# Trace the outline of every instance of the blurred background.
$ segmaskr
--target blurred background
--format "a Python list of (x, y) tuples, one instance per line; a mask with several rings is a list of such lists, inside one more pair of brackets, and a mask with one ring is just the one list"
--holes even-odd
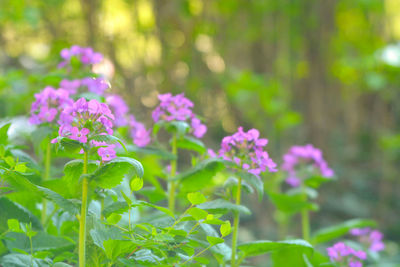
[[(263, 136), (270, 140), (268, 147), (272, 158), (279, 163), (290, 146), (311, 143), (323, 150), (326, 159), (337, 175), (338, 181), (323, 186), (318, 199), (322, 211), (311, 216), (313, 229), (356, 217), (376, 219), (387, 238), (396, 242), (400, 240), (400, 59), (400, 0), (178, 0), (174, 1), (162, 0), (1, 0), (0, 5), (0, 117), (7, 117), (28, 114), (33, 95), (55, 79), (51, 71), (59, 63), (59, 51), (74, 44), (92, 47), (106, 56), (106, 62), (98, 67), (109, 76), (113, 91), (124, 96), (136, 116), (151, 127), (151, 111), (158, 104), (157, 93), (183, 93), (195, 102), (195, 112), (203, 116), (209, 128), (204, 143), (216, 149), (222, 137), (235, 131), (240, 126), (259, 129)], [(273, 209), (267, 197), (262, 203), (253, 196), (246, 199), (254, 214), (244, 219), (241, 239), (277, 238)], [(292, 236), (296, 234), (298, 226), (293, 224)]]

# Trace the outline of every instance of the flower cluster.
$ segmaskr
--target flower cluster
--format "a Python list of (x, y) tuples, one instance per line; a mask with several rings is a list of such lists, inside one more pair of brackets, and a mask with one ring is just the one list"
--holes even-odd
[(128, 112), (129, 112), (129, 109), (127, 105), (120, 95), (113, 94), (112, 95), (108, 95), (106, 98), (106, 102), (112, 110), (116, 118), (114, 122), (116, 126), (120, 127), (121, 126), (125, 126), (129, 123), (126, 117)]
[[(90, 136), (113, 134), (112, 126), (113, 127), (114, 116), (106, 103), (100, 103), (96, 100), (92, 100), (88, 101), (84, 98), (80, 98), (70, 106), (64, 109), (60, 116), (59, 125), (60, 123), (59, 136), (66, 137), (87, 145), (97, 147), (103, 147), (103, 149), (98, 148), (98, 153), (104, 162), (115, 157), (115, 152), (111, 152), (115, 146), (109, 145), (103, 142), (99, 142), (93, 141), (89, 143), (88, 141)], [(53, 143), (57, 142), (57, 139), (53, 139)]]
[(362, 260), (366, 260), (367, 256), (365, 252), (361, 250), (357, 251), (343, 243), (344, 242), (339, 242), (330, 247), (327, 248), (327, 252), (332, 262), (343, 263), (347, 263), (349, 267), (363, 267)]
[(367, 227), (368, 228), (355, 228), (350, 230), (350, 234), (354, 236), (358, 236), (359, 240), (362, 244), (366, 244), (369, 248), (369, 250), (377, 252), (382, 250), (385, 248), (385, 244), (382, 242), (383, 236), (381, 232), (377, 230), (373, 230)]
[(75, 45), (70, 48), (71, 49), (66, 48), (62, 50), (60, 54), (63, 60), (58, 66), (60, 68), (67, 66), (69, 64), (72, 57), (76, 57), (82, 64), (87, 65), (100, 63), (103, 59), (103, 58), (102, 54), (93, 51), (93, 49), (89, 47), (82, 47)]
[(63, 110), (69, 106), (72, 105), (73, 101), (69, 96), (69, 92), (63, 89), (59, 89), (57, 90), (51, 87), (46, 87), (39, 93), (35, 94), (36, 101), (32, 103), (31, 110), (31, 116), (29, 120), (31, 124), (39, 124), (47, 122), (52, 122), (57, 120), (57, 115)]
[(272, 160), (264, 149), (268, 142), (268, 139), (259, 138), (259, 131), (255, 129), (252, 129), (247, 132), (244, 132), (242, 127), (239, 127), (237, 132), (230, 136), (224, 137), (221, 143), (221, 148), (216, 155), (211, 149), (208, 153), (212, 156), (217, 156), (229, 161), (232, 161), (245, 170), (257, 176), (259, 176), (261, 172), (265, 172), (267, 169), (271, 172), (277, 172), (276, 168), (277, 164)]
[(96, 78), (88, 77), (81, 79), (70, 80), (64, 79), (60, 82), (60, 87), (66, 90), (71, 94), (75, 94), (78, 93), (78, 89), (82, 87), (86, 87), (88, 91), (99, 95), (103, 95), (106, 90), (110, 88), (109, 83), (104, 79), (100, 77)]
[(304, 146), (295, 146), (291, 147), (287, 154), (283, 155), (283, 160), (282, 169), (288, 172), (289, 175), (286, 181), (290, 186), (296, 187), (300, 185), (301, 181), (297, 174), (296, 167), (302, 164), (309, 164), (315, 169), (319, 169), (321, 175), (325, 177), (332, 177), (334, 174), (333, 170), (328, 167), (327, 162), (323, 158), (321, 150), (317, 149), (313, 145), (309, 144)]
[(200, 138), (206, 133), (207, 129), (205, 125), (201, 123), (200, 119), (191, 111), (194, 105), (189, 99), (185, 98), (183, 93), (174, 96), (170, 93), (166, 94), (160, 94), (158, 97), (160, 103), (153, 112), (152, 115), (154, 121), (157, 122), (161, 120), (169, 122), (172, 121), (185, 121), (190, 120), (190, 124), (192, 128), (192, 133), (195, 137)]
[(134, 144), (138, 146), (139, 147), (143, 147), (150, 143), (151, 140), (150, 135), (150, 130), (146, 130), (146, 129), (143, 123), (138, 122), (133, 115), (130, 115), (129, 118), (130, 134), (133, 140)]
[(137, 121), (133, 115), (129, 114), (129, 109), (127, 105), (121, 96), (115, 94), (113, 95), (108, 95), (106, 98), (106, 102), (109, 106), (115, 115), (115, 119), (114, 124), (119, 127), (124, 126), (128, 126), (130, 135), (133, 140), (133, 143), (139, 147), (143, 147), (149, 144), (151, 140), (150, 135), (151, 131), (146, 129), (143, 123)]

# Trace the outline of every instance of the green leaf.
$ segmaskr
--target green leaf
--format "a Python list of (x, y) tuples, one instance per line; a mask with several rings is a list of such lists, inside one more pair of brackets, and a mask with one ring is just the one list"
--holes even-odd
[(314, 210), (318, 209), (317, 208), (316, 204), (315, 204), (305, 201), (302, 195), (293, 195), (279, 194), (271, 192), (267, 194), (269, 195), (271, 200), (275, 205), (277, 208), (283, 212), (291, 214), (299, 212), (304, 209)]
[(216, 173), (224, 169), (226, 165), (230, 163), (222, 159), (216, 158), (213, 158), (202, 161), (193, 168), (176, 176), (176, 180), (180, 180), (181, 190), (185, 192), (191, 192), (203, 189), (205, 187), (212, 185), (212, 179)]
[[(32, 237), (32, 243), (33, 251), (66, 251), (73, 248), (76, 245), (69, 240), (64, 238), (51, 235), (44, 232), (39, 232)], [(30, 248), (30, 243), (28, 238), (25, 234), (21, 233), (8, 233), (6, 236), (7, 240), (5, 241), (6, 245), (9, 250), (16, 249), (22, 250), (30, 253), (31, 246)]]
[(133, 205), (132, 204), (132, 201), (122, 190), (120, 191), (125, 201), (128, 205), (129, 206)]
[(354, 219), (336, 225), (321, 229), (315, 232), (312, 237), (311, 242), (314, 245), (326, 242), (340, 237), (347, 234), (351, 229), (355, 228), (372, 227), (376, 226), (376, 222), (372, 220), (362, 219)]
[(104, 249), (104, 241), (109, 240), (123, 240), (123, 236), (120, 230), (114, 227), (109, 227), (102, 224), (98, 225), (97, 225), (95, 229), (91, 229), (90, 231), (90, 235), (92, 238), (94, 244), (99, 247), (103, 249)]
[(175, 133), (179, 136), (182, 136), (188, 133), (189, 129), (191, 128), (189, 124), (183, 121), (172, 121), (170, 122), (165, 122), (165, 126), (166, 130), (170, 132)]
[(67, 264), (63, 262), (58, 262), (54, 264), (50, 267), (72, 267), (72, 265)]
[(205, 153), (207, 149), (204, 144), (203, 142), (202, 142), (198, 139), (188, 136), (184, 136), (181, 138), (177, 139), (177, 147), (183, 149), (195, 151), (201, 154), (203, 154)]
[(309, 250), (312, 254), (313, 248), (307, 241), (303, 240), (295, 240), (279, 241), (259, 240), (257, 241), (247, 242), (238, 245), (238, 249), (244, 252), (245, 257), (250, 257), (257, 256), (276, 251), (288, 248), (300, 248), (305, 250)]
[(146, 146), (147, 147), (139, 147), (131, 145), (127, 145), (127, 150), (130, 152), (138, 153), (146, 155), (155, 155), (162, 159), (169, 160), (173, 160), (177, 158), (176, 155), (175, 155), (168, 151), (159, 148)]
[(168, 215), (173, 218), (174, 218), (174, 214), (168, 209), (160, 206), (154, 205), (154, 204), (143, 201), (138, 201), (132, 205), (135, 206), (148, 206), (156, 209)]
[(248, 183), (255, 188), (258, 194), (259, 200), (262, 200), (264, 192), (264, 185), (262, 180), (258, 177), (250, 173), (246, 172), (242, 172), (237, 175), (240, 175), (244, 181), (245, 180)]
[(27, 169), (26, 163), (20, 163), (16, 165), (14, 169), (15, 171), (24, 173), (28, 170)]
[(1, 266), (14, 267), (28, 267), (26, 266), (33, 267), (50, 267), (51, 262), (50, 261), (46, 259), (47, 260), (33, 258), (29, 255), (19, 254), (9, 254), (7, 255), (6, 255), (0, 259), (0, 264)]
[(207, 212), (203, 210), (196, 207), (194, 207), (190, 209), (189, 208), (188, 213), (198, 221), (206, 218), (208, 214)]
[(5, 232), (8, 228), (8, 219), (16, 219), (22, 223), (32, 223), (32, 226), (36, 229), (42, 229), (41, 223), (38, 218), (34, 216), (31, 212), (22, 206), (4, 197), (0, 197), (0, 209), (1, 213), (0, 220), (0, 232)]
[(6, 156), (8, 157), (4, 157), (6, 158), (4, 159), (7, 164), (10, 168), (13, 168), (15, 165), (15, 161), (13, 157), (11, 156)]
[(7, 171), (2, 177), (15, 189), (22, 191), (27, 191), (31, 193), (37, 194), (39, 193), (35, 185), (29, 181), (31, 180), (27, 179), (32, 177), (30, 176), (32, 175), (23, 173), (11, 171)]
[(230, 212), (237, 212), (247, 214), (251, 214), (250, 210), (246, 207), (241, 205), (237, 205), (225, 200), (221, 199), (206, 202), (199, 205), (198, 204), (198, 208), (205, 210), (209, 212), (223, 214)]
[(112, 213), (116, 213), (120, 214), (125, 212), (128, 211), (129, 206), (128, 205), (126, 202), (115, 202), (105, 208), (102, 212), (102, 214), (106, 217), (107, 217)]
[(329, 182), (333, 180), (333, 178), (329, 178), (321, 176), (312, 176), (304, 181), (305, 185), (306, 185), (312, 188), (318, 188), (324, 183)]
[(82, 143), (76, 140), (70, 139), (66, 137), (57, 137), (58, 143), (57, 141), (58, 147), (58, 148), (65, 151), (69, 153), (78, 153), (83, 147)]
[(229, 221), (225, 221), (225, 223), (220, 226), (220, 232), (222, 236), (223, 237), (224, 237), (230, 234), (232, 230), (231, 225)]
[(90, 177), (91, 181), (96, 185), (102, 188), (109, 189), (114, 187), (121, 183), (124, 176), (131, 170), (133, 170), (133, 175), (137, 176), (142, 178), (144, 173), (143, 168), (140, 162), (132, 158), (124, 157), (118, 157), (106, 163), (95, 171)]
[(106, 219), (108, 223), (112, 224), (116, 224), (120, 221), (122, 216), (119, 214), (113, 213), (106, 218)]
[(0, 144), (5, 145), (9, 144), (8, 143), (8, 131), (11, 125), (11, 123), (8, 123), (6, 124), (2, 126), (1, 125), (0, 132)]
[[(290, 266), (309, 267), (310, 263), (308, 259), (312, 257), (314, 251), (310, 244), (303, 240), (293, 240), (294, 242), (290, 245), (281, 249), (272, 252), (272, 257), (273, 267)], [(282, 241), (285, 242), (292, 242), (290, 241)]]
[(45, 198), (52, 201), (65, 211), (69, 212), (72, 216), (79, 213), (79, 207), (75, 203), (70, 200), (66, 199), (59, 194), (47, 188), (42, 187), (40, 186), (36, 186), (37, 189), (41, 192), (42, 192)]
[(130, 185), (131, 191), (139, 191), (143, 186), (143, 179), (138, 177), (136, 177), (131, 180)]
[(7, 222), (8, 228), (10, 231), (15, 232), (21, 232), (20, 225), (19, 221), (16, 219), (9, 219)]
[(132, 250), (135, 246), (133, 243), (127, 240), (126, 241), (120, 240), (104, 240), (103, 245), (105, 252), (107, 258), (113, 261), (114, 261), (122, 254), (127, 254), (132, 251)]
[(194, 192), (192, 193), (188, 193), (187, 196), (188, 199), (192, 205), (198, 205), (202, 203), (206, 202), (206, 198), (205, 197), (202, 193), (198, 192)]
[(209, 236), (205, 237), (207, 238), (207, 240), (210, 244), (211, 245), (213, 246), (221, 243), (224, 243), (224, 239), (219, 237)]

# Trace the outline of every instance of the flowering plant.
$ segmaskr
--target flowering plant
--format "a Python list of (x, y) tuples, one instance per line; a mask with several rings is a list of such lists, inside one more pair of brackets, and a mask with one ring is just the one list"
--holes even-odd
[[(207, 127), (193, 111), (194, 105), (183, 93), (175, 95), (168, 93), (157, 96), (160, 102), (152, 112), (153, 130), (148, 129), (133, 113), (129, 104), (110, 87), (106, 79), (91, 72), (90, 68), (104, 57), (90, 48), (73, 46), (61, 52), (62, 61), (59, 65), (65, 75), (55, 82), (60, 88), (46, 87), (34, 97), (29, 120), (36, 127), (31, 134), (33, 142), (45, 144), (43, 151), (33, 150), (22, 151), (20, 146), (8, 139), (9, 123), (0, 127), (0, 266), (11, 266), (227, 266), (235, 267), (252, 264), (252, 257), (272, 254), (268, 259), (273, 267), (288, 266), (339, 266), (360, 267), (379, 258), (378, 252), (385, 253), (382, 233), (373, 229), (375, 222), (363, 219), (355, 219), (314, 231), (309, 212), (316, 211), (318, 206), (309, 200), (318, 196), (317, 188), (323, 183), (332, 180), (334, 173), (322, 156), (322, 152), (311, 145), (292, 147), (283, 158), (283, 164), (279, 168), (266, 149), (268, 142), (256, 128), (245, 131), (241, 127), (234, 133), (223, 138), (216, 153), (199, 140), (207, 131)], [(249, 220), (251, 211), (243, 204), (250, 203), (252, 199), (243, 199), (242, 192), (248, 192), (251, 198), (255, 190), (261, 202), (265, 193), (277, 209), (273, 216), (279, 224), (279, 232), (284, 240), (261, 240), (242, 242), (239, 232), (241, 221)], [(296, 227), (290, 227), (291, 219), (300, 212), (303, 238), (287, 240), (288, 235), (297, 237)], [(352, 241), (336, 241), (348, 233), (358, 238), (359, 243)], [(286, 180), (293, 187), (282, 193), (280, 181)], [(162, 141), (168, 138), (166, 146)]]

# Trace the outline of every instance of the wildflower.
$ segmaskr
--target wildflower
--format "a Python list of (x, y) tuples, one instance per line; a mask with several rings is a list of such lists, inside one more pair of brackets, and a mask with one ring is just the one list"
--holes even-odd
[(54, 122), (61, 111), (69, 106), (73, 104), (73, 100), (69, 98), (69, 94), (67, 90), (61, 89), (57, 90), (51, 87), (46, 87), (39, 93), (35, 95), (36, 100), (32, 103), (31, 110), (31, 116), (29, 120), (32, 124), (39, 124), (47, 122)]
[(72, 95), (77, 93), (78, 91), (78, 89), (81, 85), (81, 80), (78, 79), (72, 80), (63, 79), (60, 83), (60, 88), (62, 88), (66, 90)]
[(129, 115), (129, 120), (130, 134), (133, 140), (134, 144), (135, 144), (139, 147), (143, 147), (150, 143), (151, 140), (150, 135), (150, 130), (146, 130), (146, 129), (143, 123), (138, 122), (133, 115)]
[(99, 77), (97, 78), (89, 77), (88, 77), (81, 80), (81, 86), (86, 86), (88, 89), (88, 91), (99, 95), (103, 95), (106, 90), (110, 88), (110, 86), (108, 82), (103, 78)]
[(264, 149), (268, 142), (268, 139), (259, 138), (259, 131), (255, 129), (252, 129), (247, 132), (244, 132), (242, 127), (239, 127), (237, 132), (230, 136), (224, 137), (221, 143), (221, 148), (216, 155), (212, 150), (208, 150), (210, 155), (215, 155), (229, 161), (233, 161), (238, 167), (242, 168), (248, 172), (258, 176), (267, 170), (271, 172), (277, 172), (276, 163), (272, 160)]
[(189, 121), (192, 128), (191, 131), (195, 137), (200, 138), (207, 132), (207, 128), (197, 117), (192, 111), (194, 105), (189, 99), (185, 98), (183, 93), (174, 96), (170, 93), (165, 94), (161, 94), (158, 96), (160, 103), (153, 112), (152, 115), (154, 121), (157, 122), (161, 120), (169, 122), (172, 121)]
[(362, 267), (362, 260), (366, 260), (367, 256), (365, 252), (361, 250), (357, 251), (343, 243), (344, 242), (339, 242), (330, 247), (327, 248), (327, 252), (329, 257), (332, 262), (343, 263), (347, 263), (349, 267)]
[(112, 94), (114, 95), (108, 95), (106, 98), (106, 103), (108, 104), (116, 118), (114, 122), (117, 127), (118, 125), (118, 127), (127, 125), (128, 123), (126, 116), (129, 110), (128, 106), (122, 98), (122, 97), (116, 94)]
[(358, 236), (359, 240), (362, 244), (366, 244), (369, 248), (369, 250), (377, 252), (382, 250), (385, 248), (385, 244), (382, 242), (383, 236), (381, 232), (377, 230), (373, 230), (367, 227), (368, 228), (355, 228), (350, 230), (350, 234), (354, 236)]
[(87, 65), (95, 64), (100, 63), (103, 59), (103, 58), (102, 54), (93, 51), (93, 49), (89, 47), (82, 47), (75, 45), (70, 48), (70, 49), (66, 48), (61, 51), (60, 54), (63, 60), (58, 66), (60, 68), (67, 66), (69, 64), (72, 57), (76, 57), (82, 64)]
[[(106, 149), (98, 149), (99, 156), (105, 161), (114, 158), (116, 153), (111, 151), (115, 147), (104, 143), (88, 142), (91, 136), (113, 134), (112, 126), (113, 127), (114, 116), (109, 108), (106, 104), (98, 102), (97, 100), (92, 100), (88, 101), (84, 98), (80, 98), (69, 107), (63, 110), (58, 123), (60, 124), (59, 132), (59, 136), (67, 137), (78, 141), (89, 146), (95, 146), (104, 145), (109, 147)], [(52, 143), (57, 142), (53, 140)]]
[(296, 187), (301, 184), (301, 179), (298, 177), (296, 167), (302, 164), (308, 164), (313, 167), (313, 171), (318, 169), (321, 175), (325, 177), (332, 177), (334, 174), (333, 170), (329, 168), (325, 160), (323, 159), (321, 150), (317, 149), (313, 145), (309, 144), (304, 146), (295, 146), (291, 147), (287, 154), (283, 155), (283, 160), (282, 169), (288, 172), (289, 175), (286, 181), (290, 186)]
[(116, 153), (114, 149), (115, 146), (114, 145), (110, 145), (105, 147), (100, 147), (98, 150), (98, 155), (101, 157), (102, 161), (109, 161), (115, 158), (116, 157)]

